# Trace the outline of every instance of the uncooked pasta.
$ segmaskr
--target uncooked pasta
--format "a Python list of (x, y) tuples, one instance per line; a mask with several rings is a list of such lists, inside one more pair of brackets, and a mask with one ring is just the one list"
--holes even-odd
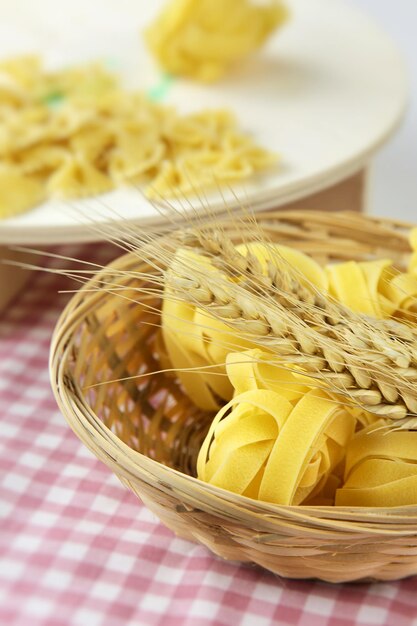
[(237, 63), (261, 46), (273, 32), (287, 21), (289, 11), (281, 0), (269, 0), (261, 4), (246, 0), (170, 0), (152, 25), (147, 29), (145, 36), (149, 47), (162, 68), (169, 73), (181, 75), (205, 82), (211, 82), (221, 78), (232, 65)]
[(22, 212), (49, 198), (79, 198), (105, 193), (120, 185), (138, 185), (150, 199), (158, 199), (187, 194), (212, 186), (247, 178), (275, 163), (277, 157), (257, 144), (241, 131), (233, 114), (225, 110), (206, 110), (183, 116), (172, 107), (156, 103), (142, 93), (125, 91), (118, 83), (117, 78), (98, 63), (51, 72), (46, 71), (37, 57), (21, 57), (0, 63), (0, 218)]

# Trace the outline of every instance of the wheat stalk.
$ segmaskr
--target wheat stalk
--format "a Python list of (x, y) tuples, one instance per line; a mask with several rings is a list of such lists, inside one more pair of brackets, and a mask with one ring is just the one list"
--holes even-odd
[[(114, 274), (105, 285), (98, 285), (96, 290), (106, 290), (115, 294), (120, 287), (120, 279), (145, 281), (147, 285), (137, 289), (141, 306), (146, 306), (142, 297), (163, 294), (164, 286), (169, 284), (169, 297), (200, 306), (210, 316), (217, 318), (255, 344), (267, 349), (289, 368), (299, 366), (327, 389), (372, 413), (393, 419), (399, 428), (417, 428), (417, 329), (396, 320), (378, 320), (354, 313), (311, 285), (272, 248), (266, 271), (255, 256), (249, 252), (245, 256), (235, 248), (234, 239), (245, 242), (259, 241), (268, 246), (265, 234), (255, 220), (245, 221), (234, 215), (232, 229), (228, 223), (227, 234), (219, 218), (202, 219), (200, 215), (186, 220), (191, 227), (162, 236), (156, 231), (134, 231), (129, 227), (109, 226), (101, 234), (154, 269), (147, 273), (132, 270)], [(219, 271), (215, 273), (206, 272), (198, 262), (178, 262), (176, 251), (181, 247), (192, 250), (195, 254), (208, 258)], [(85, 282), (85, 277), (62, 270), (55, 270), (75, 277), (76, 281)]]
[(354, 313), (320, 292), (311, 285), (305, 285), (295, 271), (271, 249), (271, 258), (268, 262), (266, 272), (253, 254), (241, 254), (220, 227), (202, 228), (177, 233), (177, 245), (190, 249), (196, 254), (209, 258), (220, 271), (215, 273), (204, 271), (198, 262), (192, 264), (175, 262), (175, 272), (172, 268), (164, 274), (171, 294), (189, 303), (197, 304), (210, 314), (241, 333), (244, 337), (269, 350), (281, 359), (298, 366), (338, 394), (342, 394), (371, 413), (402, 421), (408, 427), (417, 425), (417, 334), (411, 327), (393, 320), (376, 320)]

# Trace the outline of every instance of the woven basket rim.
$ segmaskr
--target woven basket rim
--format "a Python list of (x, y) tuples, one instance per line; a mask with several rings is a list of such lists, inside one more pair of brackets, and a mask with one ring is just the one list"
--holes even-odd
[[(143, 481), (158, 481), (159, 486), (169, 492), (181, 493), (181, 499), (186, 500), (186, 486), (192, 486), (214, 505), (221, 503), (221, 509), (216, 508), (216, 512), (226, 515), (228, 511), (240, 506), (247, 513), (247, 526), (255, 518), (261, 518), (266, 522), (277, 517), (312, 527), (324, 527), (330, 530), (352, 530), (391, 536), (401, 536), (414, 535), (417, 529), (417, 504), (393, 507), (360, 507), (288, 505), (281, 505), (255, 500), (206, 483), (196, 478), (169, 467), (131, 448), (112, 432), (85, 403), (81, 403), (72, 383), (67, 384), (65, 368), (71, 337), (83, 319), (83, 313), (95, 303), (109, 296), (105, 291), (86, 296), (94, 281), (111, 268), (123, 266), (128, 262), (138, 266), (142, 263), (131, 252), (122, 255), (102, 269), (92, 278), (71, 298), (58, 319), (52, 338), (49, 363), (51, 385), (58, 404), (66, 420), (86, 446), (95, 453), (99, 449), (103, 453), (100, 458), (109, 467), (126, 477), (138, 477)], [(412, 228), (412, 224), (397, 220), (343, 212), (336, 214), (342, 225), (344, 219), (360, 220), (363, 224), (385, 224), (404, 230)], [(328, 219), (328, 213), (316, 211), (293, 211), (256, 213), (256, 219), (303, 218), (320, 221)], [(94, 438), (88, 435), (87, 424), (94, 429)], [(77, 427), (73, 422), (76, 417), (79, 422)]]

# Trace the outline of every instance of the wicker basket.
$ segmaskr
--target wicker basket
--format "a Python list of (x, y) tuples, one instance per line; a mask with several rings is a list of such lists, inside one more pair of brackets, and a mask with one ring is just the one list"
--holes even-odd
[[(50, 364), (53, 389), (63, 414), (77, 435), (166, 525), (181, 537), (202, 543), (222, 558), (255, 563), (281, 576), (295, 578), (314, 578), (334, 582), (370, 579), (391, 580), (417, 573), (417, 506), (396, 508), (288, 507), (255, 501), (206, 484), (193, 477), (197, 454), (212, 417), (195, 408), (184, 394), (173, 375), (159, 374), (132, 379), (137, 374), (159, 370), (157, 315), (125, 298), (103, 291), (88, 291), (88, 285), (75, 295), (61, 316), (53, 339)], [(404, 266), (410, 251), (407, 237), (407, 225), (357, 215), (293, 211), (258, 214), (258, 221), (271, 239), (299, 248), (319, 261), (389, 257)], [(106, 273), (116, 269), (157, 270), (144, 267), (134, 255), (125, 255), (100, 273), (95, 280), (105, 280)], [(133, 279), (123, 279), (127, 297), (135, 285)], [(125, 378), (119, 381), (97, 386), (100, 382)], [(160, 302), (155, 296), (155, 306), (159, 311)]]

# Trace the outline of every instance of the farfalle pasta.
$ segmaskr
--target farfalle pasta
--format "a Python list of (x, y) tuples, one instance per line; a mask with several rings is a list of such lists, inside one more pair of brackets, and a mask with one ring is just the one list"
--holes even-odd
[[(0, 165), (4, 185), (0, 207), (0, 217), (6, 217), (28, 209), (48, 197), (73, 198), (95, 195), (110, 191), (119, 185), (130, 184), (142, 186), (147, 197), (157, 199), (198, 192), (205, 188), (248, 177), (275, 164), (277, 157), (257, 144), (240, 130), (233, 114), (223, 110), (208, 110), (184, 116), (179, 115), (172, 107), (159, 105), (144, 94), (122, 90), (115, 76), (98, 64), (83, 65), (54, 72), (46, 72), (38, 58), (22, 57), (0, 64)], [(15, 180), (25, 179), (18, 194), (9, 192)]]
[(37, 85), (41, 75), (41, 66), (40, 59), (33, 55), (25, 55), (0, 61), (0, 120), (13, 111), (29, 103), (30, 98), (28, 95)]
[(99, 194), (109, 191), (113, 188), (112, 181), (104, 174), (90, 161), (82, 155), (75, 155), (67, 159), (63, 165), (54, 172), (50, 177), (46, 185), (49, 195), (57, 197), (80, 197)]
[(145, 35), (148, 46), (162, 68), (172, 74), (185, 76), (205, 82), (211, 82), (218, 79), (235, 63), (239, 61), (261, 46), (274, 30), (286, 22), (289, 13), (281, 0), (266, 1), (263, 5), (247, 0), (170, 0), (160, 15), (147, 30)]
[(6, 217), (24, 212), (27, 208), (28, 201), (34, 205), (43, 201), (46, 197), (44, 185), (35, 177), (31, 176), (27, 176), (13, 169), (5, 167), (0, 167), (0, 216)]

